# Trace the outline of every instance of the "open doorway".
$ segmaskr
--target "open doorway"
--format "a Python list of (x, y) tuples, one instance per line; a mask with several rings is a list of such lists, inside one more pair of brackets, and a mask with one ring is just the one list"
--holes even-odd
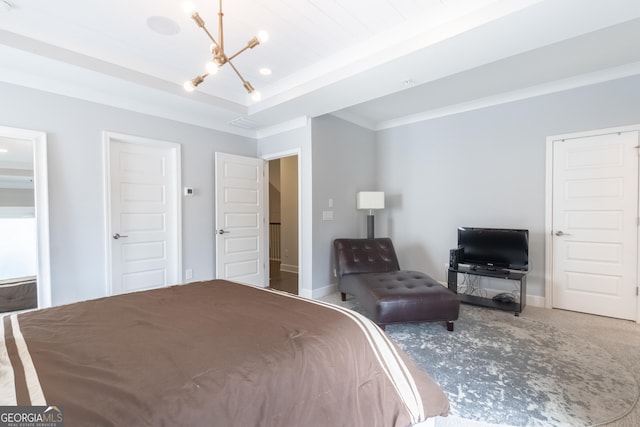
[[(38, 308), (48, 307), (52, 305), (50, 270), (48, 195), (47, 168), (47, 141), (45, 132), (0, 126), (0, 141), (3, 145), (0, 167), (3, 176), (1, 185), (3, 194), (0, 198), (0, 217), (9, 221), (0, 232), (0, 242), (9, 242), (10, 248), (1, 254), (4, 264), (2, 277), (5, 282), (0, 287), (0, 291), (8, 293), (8, 299), (17, 299), (12, 288), (15, 281), (22, 289), (17, 291), (22, 294), (21, 301), (26, 301), (24, 307), (15, 307), (14, 302), (5, 300), (10, 306), (5, 312), (27, 309), (26, 305), (33, 306), (34, 302)], [(32, 295), (35, 286), (37, 295)], [(16, 256), (20, 256), (20, 261), (16, 261)], [(36, 250), (35, 261), (33, 255)]]
[(0, 136), (0, 314), (38, 307), (37, 288), (37, 261), (38, 253), (37, 228), (35, 212), (34, 183), (34, 149), (32, 140)]
[(298, 155), (269, 160), (269, 233), (270, 287), (297, 295), (299, 291), (298, 281), (299, 265), (298, 255), (299, 251), (298, 224), (299, 207), (298, 190)]
[(37, 274), (38, 245), (35, 208), (33, 166), (33, 143), (27, 139), (0, 137), (0, 313), (5, 313), (38, 307)]

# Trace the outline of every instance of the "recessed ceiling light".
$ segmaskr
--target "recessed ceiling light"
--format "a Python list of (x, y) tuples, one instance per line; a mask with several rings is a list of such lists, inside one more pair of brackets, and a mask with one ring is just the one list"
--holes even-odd
[(259, 71), (261, 75), (267, 76), (272, 74), (272, 70), (268, 68), (261, 68)]
[(0, 153), (6, 153), (10, 150), (4, 148), (0, 148)]
[(0, 3), (0, 13), (8, 12), (12, 9), (13, 5), (7, 0), (1, 0)]
[(159, 34), (169, 36), (178, 34), (181, 30), (177, 22), (165, 17), (159, 16), (152, 16), (147, 19), (147, 26), (153, 31)]

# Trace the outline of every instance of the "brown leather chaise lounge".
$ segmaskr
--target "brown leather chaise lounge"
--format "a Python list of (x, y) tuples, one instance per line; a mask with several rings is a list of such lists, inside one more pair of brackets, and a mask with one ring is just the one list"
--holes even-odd
[(383, 329), (388, 324), (395, 323), (437, 321), (445, 321), (449, 332), (454, 330), (454, 321), (458, 319), (460, 305), (457, 295), (427, 275), (421, 272), (401, 270), (391, 239), (387, 238), (376, 238), (372, 239), (334, 239), (335, 268), (338, 280), (338, 287), (342, 294), (342, 300), (346, 301), (346, 294), (353, 295), (363, 308), (371, 315), (373, 320)]

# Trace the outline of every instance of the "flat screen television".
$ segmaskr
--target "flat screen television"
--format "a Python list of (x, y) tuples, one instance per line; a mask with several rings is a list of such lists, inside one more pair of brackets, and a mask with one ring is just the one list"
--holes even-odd
[(458, 227), (458, 246), (461, 250), (458, 257), (458, 263), (469, 265), (476, 268), (520, 270), (524, 271), (528, 270), (528, 230), (520, 229), (502, 229), (488, 228)]

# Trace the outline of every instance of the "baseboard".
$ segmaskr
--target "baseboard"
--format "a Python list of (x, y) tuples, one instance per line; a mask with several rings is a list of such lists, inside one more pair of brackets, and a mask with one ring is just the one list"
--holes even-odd
[(281, 264), (280, 267), (280, 271), (288, 272), (293, 273), (297, 273), (299, 272), (299, 268), (297, 265), (293, 265)]
[(332, 294), (339, 291), (338, 290), (337, 284), (333, 283), (323, 287), (311, 290), (303, 289), (300, 290), (300, 296), (312, 299), (318, 299)]
[(304, 289), (299, 289), (299, 291), (298, 295), (301, 297), (309, 299), (313, 299), (312, 296), (313, 293), (312, 290)]
[(534, 307), (545, 308), (546, 306), (546, 301), (545, 297), (529, 295), (527, 295), (526, 304)]

